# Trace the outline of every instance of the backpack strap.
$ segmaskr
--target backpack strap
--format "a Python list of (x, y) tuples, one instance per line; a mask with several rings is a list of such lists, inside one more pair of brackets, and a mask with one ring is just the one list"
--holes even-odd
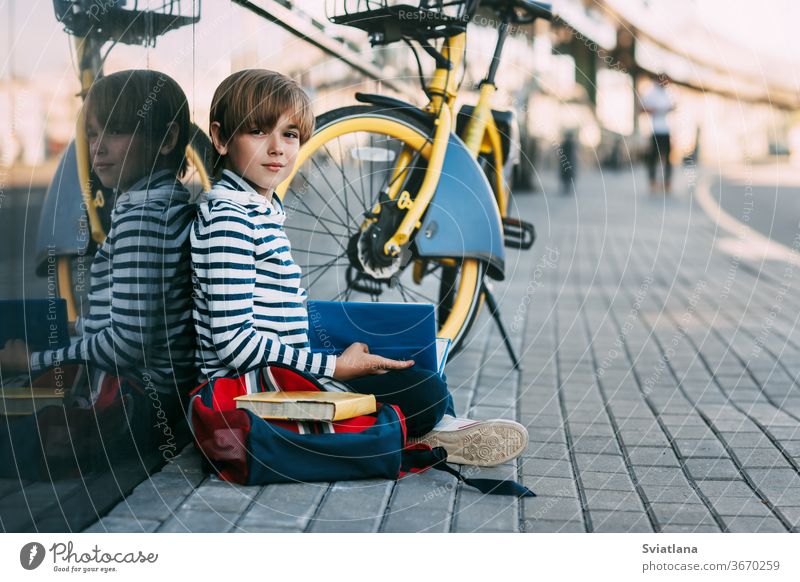
[(442, 447), (430, 448), (406, 448), (403, 452), (401, 472), (419, 472), (421, 468), (432, 468), (450, 473), (463, 483), (476, 489), (482, 493), (494, 495), (507, 495), (519, 497), (534, 497), (535, 493), (526, 487), (512, 480), (469, 478), (463, 476), (459, 470), (447, 464), (447, 451)]

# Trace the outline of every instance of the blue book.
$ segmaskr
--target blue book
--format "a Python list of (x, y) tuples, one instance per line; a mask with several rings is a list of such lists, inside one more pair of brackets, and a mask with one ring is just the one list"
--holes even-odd
[(59, 298), (52, 299), (0, 300), (0, 348), (10, 339), (20, 339), (25, 340), (30, 351), (39, 351), (64, 347), (70, 344), (68, 332), (66, 300)]
[(434, 371), (442, 376), (450, 344), (449, 338), (436, 338), (437, 328), (434, 305), (421, 303), (359, 302), (341, 302), (308, 300), (307, 305), (309, 320), (309, 335), (310, 347), (313, 352), (339, 355), (354, 342), (362, 342), (368, 345), (370, 352), (392, 359), (402, 360), (413, 359), (416, 367)]

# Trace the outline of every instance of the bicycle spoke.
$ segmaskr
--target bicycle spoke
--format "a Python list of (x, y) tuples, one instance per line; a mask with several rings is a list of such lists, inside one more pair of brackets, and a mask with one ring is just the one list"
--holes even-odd
[[(348, 226), (343, 223), (335, 221), (329, 218), (325, 218), (314, 213), (308, 205), (303, 202), (301, 198), (298, 197), (298, 201), (300, 201), (308, 210), (307, 212), (296, 208), (293, 209), (292, 212), (297, 212), (315, 219), (321, 222), (327, 222), (337, 226), (340, 226), (344, 227), (346, 232), (348, 230)], [(333, 233), (331, 233), (334, 237)]]
[[(374, 168), (374, 163), (371, 157), (369, 161), (370, 167), (369, 166), (370, 186), (370, 191), (366, 198), (372, 197), (371, 196), (374, 192), (373, 186)], [(370, 144), (370, 148), (374, 148), (373, 134), (371, 133), (369, 134)], [(365, 207), (367, 211), (371, 211), (371, 208), (367, 208)]]
[(425, 302), (428, 302), (436, 304), (437, 303), (436, 301), (432, 301), (431, 299), (420, 292), (414, 290), (409, 287), (402, 285), (402, 283), (397, 283), (404, 289), (411, 294), (415, 295), (422, 298)]
[[(360, 202), (364, 207), (366, 211), (370, 210), (366, 207), (366, 200), (364, 190), (364, 186), (363, 163), (359, 157), (358, 161), (358, 165), (360, 180), (359, 179), (360, 189), (360, 194), (359, 198)], [(358, 145), (358, 140), (356, 140), (356, 148)], [(339, 144), (340, 150), (341, 155), (341, 144)]]
[(307, 288), (312, 288), (314, 284), (315, 283), (334, 265), (332, 264), (331, 264), (323, 268), (319, 267), (313, 270), (316, 271), (322, 268), (322, 270), (316, 277), (316, 278), (307, 285)]
[[(335, 257), (329, 261), (323, 263), (313, 264), (300, 265), (301, 269), (304, 269), (304, 274), (306, 277), (317, 270), (322, 267), (329, 266), (333, 266), (333, 263), (335, 263), (340, 259), (344, 258), (345, 252), (340, 253), (342, 254), (336, 255), (330, 255)], [(346, 261), (339, 266), (347, 266), (350, 261)], [(310, 267), (314, 267), (309, 271), (305, 271), (305, 269)]]
[[(348, 197), (346, 187), (343, 192), (344, 204), (346, 214), (352, 219), (352, 215), (350, 214), (348, 202)], [(342, 161), (342, 167), (344, 166), (344, 162), (345, 158), (343, 150), (341, 144), (340, 136), (337, 136), (337, 143), (340, 154), (340, 157)], [(357, 198), (358, 197), (357, 193), (353, 187), (353, 191)]]
[[(301, 227), (287, 224), (285, 227), (288, 230), (306, 232), (313, 234), (325, 234), (318, 229), (314, 229)], [(343, 238), (347, 237), (350, 233), (345, 232), (340, 234), (336, 233), (335, 236)]]
[(330, 299), (327, 300), (329, 301), (338, 301), (340, 297), (344, 294), (346, 290), (344, 291), (340, 291), (337, 295)]
[[(346, 222), (333, 208), (321, 193), (305, 176), (302, 171), (297, 172), (304, 178), (324, 204), (325, 208), (329, 209), (339, 220)], [(319, 167), (318, 163), (312, 157), (311, 161), (315, 166), (323, 177), (323, 178), (332, 190), (334, 194), (333, 198), (338, 199), (335, 191), (327, 180)], [(348, 218), (352, 221), (352, 217), (348, 214)]]
[[(315, 217), (313, 214), (311, 209), (305, 202), (302, 198), (297, 198), (308, 210), (310, 214), (308, 215), (319, 219), (321, 224), (328, 232), (334, 239), (341, 249), (342, 248), (346, 253), (346, 249), (339, 239), (339, 238), (334, 235), (322, 221), (322, 217)], [(346, 225), (344, 229), (347, 229)]]
[(343, 258), (347, 251), (343, 251), (338, 254), (315, 250), (305, 250), (299, 252), (307, 256), (312, 255), (318, 255), (331, 257), (336, 258)]
[[(342, 163), (338, 165), (342, 176), (343, 184), (343, 193), (346, 200), (347, 197), (347, 188), (349, 184), (352, 190), (352, 185), (350, 185), (344, 170), (344, 160), (342, 160)], [(327, 146), (327, 144), (323, 144), (323, 147), (330, 157), (334, 160), (334, 156), (331, 153)], [(341, 200), (338, 201), (342, 204)]]
[(403, 285), (398, 282), (398, 289), (402, 297), (403, 297), (404, 301), (409, 302), (409, 300), (405, 293)]

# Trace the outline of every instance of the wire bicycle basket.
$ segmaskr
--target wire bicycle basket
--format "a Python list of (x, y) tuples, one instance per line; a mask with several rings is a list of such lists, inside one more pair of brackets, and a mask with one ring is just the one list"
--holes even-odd
[(199, 21), (201, 0), (165, 0), (159, 4), (155, 2), (141, 2), (137, 0), (53, 0), (56, 18), (63, 24), (68, 34), (80, 37), (90, 37), (101, 42), (112, 40), (125, 44), (134, 45), (155, 46), (156, 39), (167, 32)]
[(354, 27), (366, 31), (372, 46), (389, 44), (407, 38), (412, 38), (420, 40), (449, 37), (464, 32), (478, 5), (478, 0), (420, 0), (412, 3), (393, 0), (329, 0), (326, 4), (326, 16), (332, 23)]

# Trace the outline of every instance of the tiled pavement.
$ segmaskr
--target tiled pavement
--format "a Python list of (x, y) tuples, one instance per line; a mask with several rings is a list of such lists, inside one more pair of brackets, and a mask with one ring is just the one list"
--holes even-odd
[(577, 196), (525, 195), (516, 197), (519, 215), (535, 221), (540, 238), (531, 252), (508, 252), (508, 280), (494, 286), (507, 327), (522, 358), (523, 372), (514, 372), (494, 325), (484, 311), (472, 332), (470, 345), (448, 364), (447, 375), (460, 411), (476, 418), (513, 417), (527, 425), (531, 441), (524, 455), (514, 464), (471, 472), (472, 476), (512, 476), (532, 488), (539, 496), (524, 501), (476, 494), (442, 472), (432, 471), (399, 480), (239, 487), (202, 475), (198, 456), (190, 447), (94, 525), (88, 531), (292, 531), (709, 532), (797, 531), (800, 527), (800, 338), (795, 331), (800, 306), (792, 267), (779, 263), (763, 264), (717, 251), (713, 240), (725, 236), (685, 193), (666, 199), (647, 196), (639, 173), (583, 174)]

